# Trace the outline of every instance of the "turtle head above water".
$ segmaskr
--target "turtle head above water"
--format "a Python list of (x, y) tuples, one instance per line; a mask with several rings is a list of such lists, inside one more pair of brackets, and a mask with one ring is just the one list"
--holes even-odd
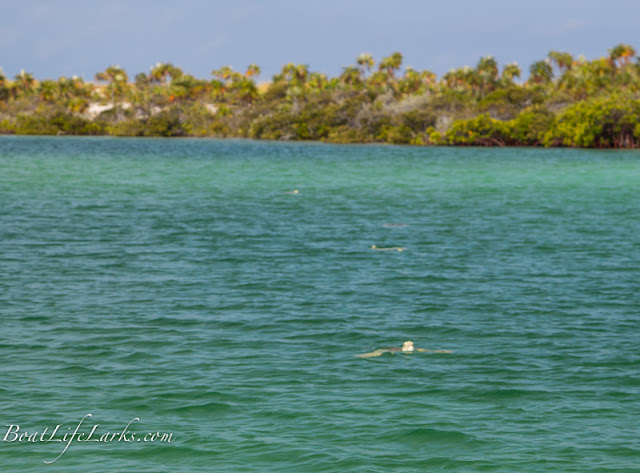
[(405, 341), (402, 347), (402, 351), (405, 352), (414, 351), (414, 346), (412, 341)]

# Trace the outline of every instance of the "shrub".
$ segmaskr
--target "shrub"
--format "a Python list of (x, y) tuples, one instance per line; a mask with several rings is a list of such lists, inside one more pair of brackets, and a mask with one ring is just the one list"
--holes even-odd
[(21, 135), (47, 135), (56, 134), (58, 130), (51, 126), (48, 126), (48, 123), (40, 117), (38, 117), (31, 115), (21, 114), (16, 117), (15, 133)]
[(607, 148), (634, 147), (640, 142), (640, 135), (637, 124), (640, 120), (640, 100), (616, 96), (611, 96), (604, 98), (595, 98), (578, 103), (566, 108), (557, 118), (553, 127), (544, 135), (544, 143), (548, 146), (601, 147)]
[(448, 143), (456, 145), (504, 146), (510, 142), (511, 130), (510, 124), (492, 118), (484, 113), (474, 118), (466, 120), (456, 120), (451, 127), (445, 134)]
[(144, 136), (161, 136), (165, 137), (178, 136), (183, 136), (187, 134), (187, 129), (181, 121), (179, 110), (171, 110), (166, 110), (150, 117), (145, 124), (144, 131)]
[(0, 134), (11, 134), (15, 133), (16, 128), (15, 123), (12, 122), (8, 120), (4, 119), (4, 120), (0, 121)]
[(392, 144), (407, 144), (411, 143), (415, 139), (415, 135), (409, 127), (405, 125), (387, 125), (389, 126), (384, 126), (376, 138), (378, 140), (386, 142)]
[(515, 119), (510, 122), (511, 128), (511, 140), (517, 144), (534, 146), (539, 145), (543, 142), (545, 134), (551, 129), (554, 121), (554, 114), (549, 111), (544, 107), (540, 106), (533, 106), (521, 112)]

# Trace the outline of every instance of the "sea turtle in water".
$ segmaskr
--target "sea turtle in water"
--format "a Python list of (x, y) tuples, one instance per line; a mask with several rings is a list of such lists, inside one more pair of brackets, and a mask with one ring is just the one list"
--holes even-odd
[(394, 227), (399, 227), (399, 228), (403, 227), (407, 227), (409, 225), (402, 223), (386, 223), (382, 225), (384, 226), (383, 227), (389, 228)]
[(399, 352), (410, 353), (416, 351), (420, 352), (441, 353), (454, 353), (450, 350), (431, 350), (427, 349), (415, 348), (412, 341), (405, 341), (402, 347), (387, 347), (379, 349), (369, 353), (354, 355), (357, 357), (363, 358), (376, 357), (388, 352), (390, 353)]
[(371, 245), (370, 249), (378, 251), (396, 251), (401, 252), (407, 249), (405, 248), (407, 247), (392, 247), (380, 248), (375, 245)]

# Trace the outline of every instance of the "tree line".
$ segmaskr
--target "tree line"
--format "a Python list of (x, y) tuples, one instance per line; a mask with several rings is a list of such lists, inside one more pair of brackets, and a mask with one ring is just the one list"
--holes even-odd
[(492, 56), (481, 57), (475, 66), (451, 70), (439, 78), (431, 71), (403, 67), (403, 56), (398, 51), (376, 62), (370, 54), (362, 54), (336, 78), (309, 70), (308, 65), (288, 63), (268, 83), (258, 84), (260, 68), (254, 63), (241, 72), (227, 66), (211, 71), (211, 79), (196, 78), (170, 63), (161, 63), (131, 79), (122, 67), (110, 66), (95, 75), (95, 82), (86, 82), (78, 77), (38, 80), (25, 70), (11, 79), (0, 72), (0, 134), (67, 134), (76, 135), (237, 137), (278, 140), (318, 140), (340, 143), (386, 143), (419, 145), (552, 146), (618, 148), (640, 147), (640, 61), (632, 45), (620, 44), (609, 50), (608, 56), (590, 60), (560, 51), (550, 51), (547, 57), (530, 65), (528, 79), (522, 81), (522, 70), (515, 62), (501, 67)]

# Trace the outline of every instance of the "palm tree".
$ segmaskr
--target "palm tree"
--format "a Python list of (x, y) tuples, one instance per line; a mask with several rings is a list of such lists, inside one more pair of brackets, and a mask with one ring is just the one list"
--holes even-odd
[(253, 78), (261, 74), (261, 70), (259, 66), (253, 63), (247, 67), (244, 79), (239, 83), (237, 87), (239, 91), (241, 98), (250, 104), (258, 97), (259, 93), (258, 88)]
[(587, 87), (590, 94), (593, 94), (598, 89), (603, 89), (609, 87), (613, 76), (615, 72), (615, 65), (605, 58), (601, 58), (585, 63), (585, 78), (587, 82)]
[(403, 94), (422, 94), (426, 92), (428, 88), (434, 84), (436, 80), (436, 75), (432, 72), (427, 70), (419, 72), (410, 67), (407, 67), (404, 75), (398, 82), (398, 91)]
[(367, 53), (361, 53), (357, 59), (357, 63), (360, 67), (362, 72), (362, 77), (366, 77), (367, 73), (371, 70), (375, 63), (373, 58), (371, 54)]
[(314, 92), (319, 92), (327, 89), (330, 85), (328, 78), (324, 73), (312, 72), (309, 76), (307, 83), (309, 89)]
[(350, 66), (343, 68), (342, 74), (338, 77), (339, 83), (354, 88), (361, 88), (363, 84), (361, 73), (360, 69), (354, 66)]
[(221, 99), (225, 94), (229, 94), (229, 98), (233, 99), (234, 97), (238, 98), (244, 102), (251, 104), (258, 96), (258, 89), (253, 78), (260, 73), (260, 69), (256, 64), (252, 64), (247, 67), (246, 73), (242, 74), (233, 70), (230, 66), (225, 66), (212, 72), (216, 79), (211, 82), (210, 88), (213, 92), (214, 99)]
[(498, 66), (496, 60), (491, 56), (487, 56), (480, 59), (476, 67), (476, 71), (480, 89), (480, 96), (483, 97), (485, 93), (494, 89), (498, 76)]
[(504, 66), (501, 78), (504, 81), (511, 83), (513, 82), (514, 78), (521, 78), (521, 70), (518, 64), (514, 62)]
[(61, 99), (68, 100), (75, 96), (79, 95), (83, 95), (84, 90), (82, 81), (76, 77), (68, 78), (61, 76), (57, 82), (57, 89), (58, 95)]
[(235, 86), (237, 91), (240, 98), (246, 102), (250, 104), (258, 97), (258, 90), (256, 85), (254, 81), (249, 78), (243, 77)]
[(19, 88), (25, 96), (30, 95), (34, 88), (36, 83), (36, 81), (32, 74), (28, 73), (23, 70), (21, 70), (20, 74), (16, 75), (15, 79), (18, 83)]
[(636, 52), (634, 48), (630, 45), (622, 43), (609, 50), (609, 59), (611, 63), (614, 67), (621, 68), (629, 64), (631, 58), (635, 56)]
[(489, 80), (496, 80), (498, 75), (498, 68), (496, 60), (493, 56), (487, 56), (481, 58), (478, 63), (476, 68), (479, 74), (480, 74)]
[(111, 65), (103, 71), (95, 74), (95, 78), (97, 81), (108, 82), (107, 88), (110, 92), (111, 97), (111, 101), (115, 104), (116, 97), (122, 96), (127, 89), (128, 77), (123, 67)]
[(548, 53), (548, 58), (552, 64), (555, 64), (558, 68), (561, 74), (571, 70), (574, 64), (574, 60), (572, 55), (567, 52), (560, 52), (552, 50)]
[(135, 84), (137, 88), (146, 88), (151, 81), (151, 77), (146, 75), (145, 73), (141, 72), (135, 76)]
[(547, 84), (552, 81), (553, 75), (553, 71), (551, 66), (548, 61), (542, 60), (536, 62), (530, 66), (530, 76), (529, 81), (533, 83), (540, 84)]
[(51, 80), (44, 80), (40, 82), (38, 89), (41, 97), (43, 101), (48, 102), (53, 102), (57, 96), (56, 91), (57, 87), (55, 82)]
[(233, 84), (243, 78), (243, 75), (233, 70), (232, 66), (224, 66), (211, 72), (211, 73), (215, 78), (210, 84), (213, 91), (213, 95), (214, 99), (221, 99), (233, 89)]
[(288, 63), (283, 67), (280, 75), (275, 78), (287, 81), (288, 93), (292, 95), (298, 95), (302, 94), (309, 76), (308, 65), (297, 65), (292, 63)]
[(303, 84), (307, 81), (309, 74), (308, 66), (306, 65), (301, 64), (296, 67), (294, 71), (295, 80), (301, 84)]
[(168, 64), (158, 62), (155, 66), (151, 68), (149, 75), (149, 81), (153, 83), (160, 83), (165, 82), (168, 76), (169, 72), (168, 68)]
[(221, 80), (226, 80), (230, 78), (234, 72), (231, 66), (224, 66), (220, 68), (212, 71), (211, 74), (215, 77)]
[(449, 70), (443, 77), (444, 84), (449, 88), (460, 91), (473, 90), (479, 82), (477, 75), (477, 71), (468, 66), (465, 66), (461, 68)]
[(207, 82), (203, 80), (197, 79), (193, 76), (189, 74), (184, 74), (179, 77), (172, 80), (169, 86), (170, 97), (173, 97), (172, 101), (176, 99), (196, 100), (204, 95), (207, 90), (208, 86)]
[(395, 78), (395, 72), (399, 70), (402, 64), (403, 58), (402, 54), (399, 52), (394, 52), (392, 55), (382, 59), (382, 60), (379, 64), (379, 70), (381, 71), (386, 70), (387, 74), (393, 79)]
[(75, 74), (71, 78), (71, 82), (74, 95), (81, 95), (85, 97), (89, 96), (93, 89), (92, 84), (85, 83), (83, 79)]
[(183, 76), (183, 72), (181, 68), (174, 66), (170, 63), (157, 63), (156, 66), (152, 67), (149, 77), (151, 82), (160, 83), (166, 82), (169, 77), (172, 81), (178, 79)]
[(0, 100), (6, 100), (8, 97), (8, 91), (6, 77), (4, 74), (4, 72), (0, 66)]
[(210, 84), (212, 92), (212, 96), (214, 100), (219, 100), (223, 98), (226, 92), (226, 89), (224, 83), (220, 80), (213, 79)]
[(376, 92), (382, 92), (390, 87), (391, 78), (386, 70), (380, 70), (371, 74), (367, 79), (367, 86), (374, 90)]
[(256, 76), (258, 76), (261, 72), (261, 70), (259, 66), (255, 64), (250, 64), (247, 68), (246, 72), (245, 73), (245, 77), (250, 78)]

